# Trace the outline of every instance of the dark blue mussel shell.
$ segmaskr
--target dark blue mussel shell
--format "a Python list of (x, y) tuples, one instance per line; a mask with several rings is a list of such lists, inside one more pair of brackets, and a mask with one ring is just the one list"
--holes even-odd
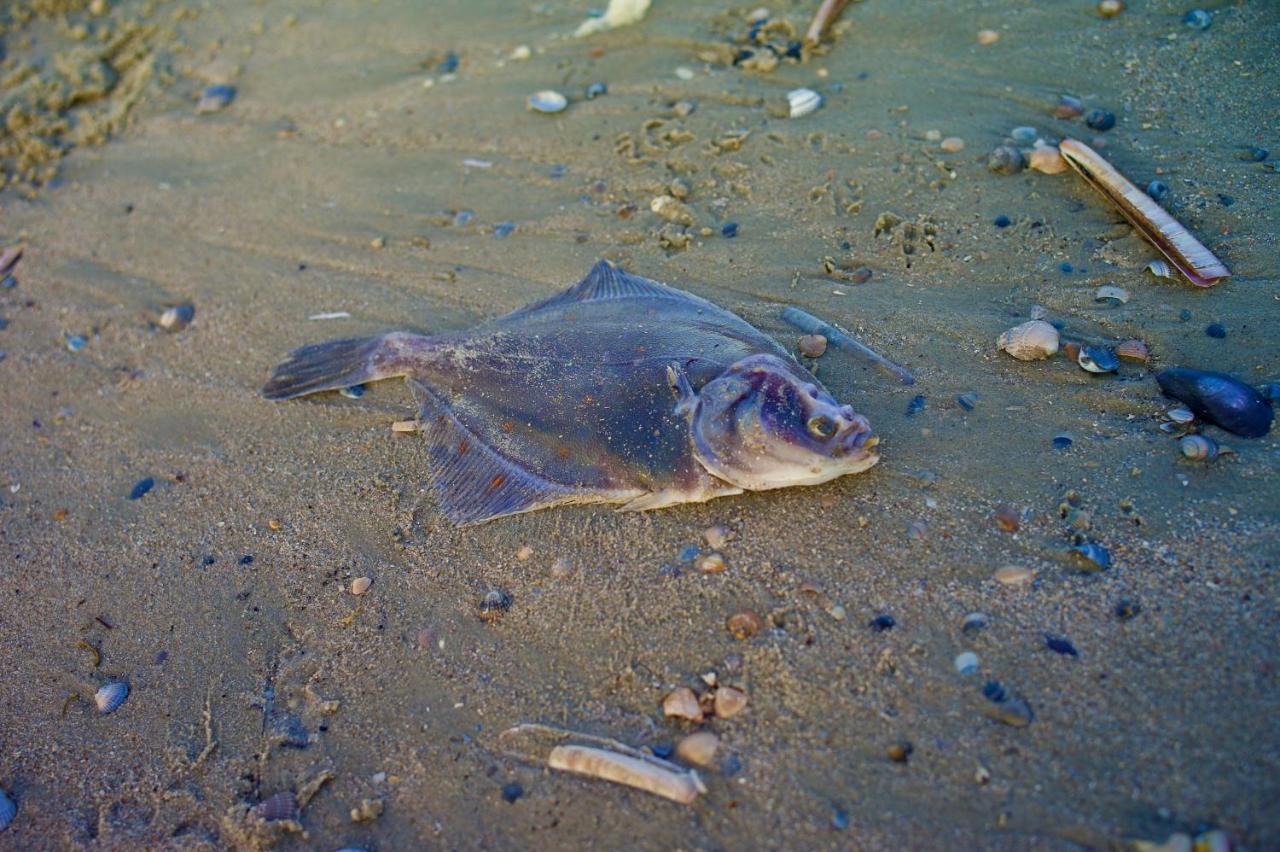
[(1253, 387), (1224, 374), (1184, 368), (1169, 368), (1157, 374), (1156, 378), (1164, 394), (1185, 404), (1199, 417), (1242, 437), (1262, 437), (1269, 432), (1274, 416), (1270, 403)]

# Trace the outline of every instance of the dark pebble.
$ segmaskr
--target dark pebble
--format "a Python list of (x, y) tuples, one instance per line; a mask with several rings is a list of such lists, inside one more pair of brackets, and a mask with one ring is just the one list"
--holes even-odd
[(847, 829), (850, 824), (848, 814), (840, 808), (834, 808), (831, 817), (831, 824), (834, 829), (842, 831)]
[(1188, 309), (1182, 309), (1179, 313), (1179, 320), (1183, 322), (1189, 321), (1193, 316), (1192, 312)]
[(212, 555), (205, 555), (202, 559), (201, 564), (206, 567), (212, 565), (216, 563), (216, 557)]
[(897, 621), (890, 615), (886, 614), (882, 614), (877, 616), (869, 622), (869, 627), (876, 632), (885, 632), (895, 627)]
[(456, 226), (464, 226), (470, 223), (475, 217), (475, 213), (470, 210), (460, 210), (453, 216), (453, 224)]
[(720, 764), (720, 771), (723, 776), (727, 778), (733, 777), (739, 774), (743, 768), (743, 763), (740, 757), (736, 754), (730, 754), (723, 759)]
[(869, 267), (864, 266), (854, 269), (848, 276), (848, 280), (854, 283), (860, 284), (865, 283), (870, 280), (874, 273)]
[(910, 401), (905, 412), (905, 416), (909, 418), (922, 411), (926, 408), (926, 399), (924, 395), (916, 395)]
[(654, 756), (663, 759), (667, 759), (673, 756), (675, 750), (673, 745), (668, 744), (659, 744), (649, 747)]
[(891, 744), (887, 750), (887, 757), (892, 761), (898, 763), (907, 763), (910, 756), (913, 751), (913, 745), (909, 742), (904, 740)]
[(18, 281), (14, 275), (7, 275), (2, 279), (0, 279), (0, 288), (7, 289), (12, 289), (16, 287), (18, 283)]
[(1153, 180), (1148, 184), (1146, 192), (1149, 197), (1158, 202), (1167, 196), (1169, 188), (1165, 183), (1159, 180)]
[(1062, 262), (1059, 266), (1060, 271), (1066, 274), (1070, 274), (1073, 270), (1073, 266), (1068, 262)]
[(7, 328), (9, 324), (9, 320), (6, 318), (0, 317), (0, 330), (3, 330)]
[(586, 87), (585, 94), (586, 100), (592, 100), (600, 96), (607, 94), (608, 88), (606, 84), (601, 82), (595, 82)]
[(679, 558), (681, 561), (690, 562), (698, 556), (700, 548), (695, 544), (690, 544), (682, 548), (679, 553)]
[(995, 218), (993, 224), (998, 228), (1007, 228), (1011, 223), (1011, 219), (1006, 215), (1001, 214)]
[(497, 238), (503, 238), (509, 235), (516, 229), (516, 225), (511, 222), (503, 222), (497, 224), (494, 229), (494, 236)]
[(155, 483), (154, 478), (148, 477), (137, 482), (133, 487), (128, 496), (128, 500), (138, 500), (150, 491), (154, 487)]
[(958, 395), (955, 400), (959, 406), (966, 411), (972, 411), (976, 406), (978, 399), (977, 393), (967, 392)]
[(1075, 118), (1083, 113), (1083, 105), (1079, 98), (1068, 95), (1061, 95), (1053, 110), (1055, 117), (1067, 119)]
[(1127, 599), (1123, 599), (1116, 603), (1114, 610), (1115, 616), (1119, 619), (1123, 621), (1131, 619), (1138, 615), (1141, 611), (1141, 605), (1136, 601), (1132, 601)]
[(229, 85), (220, 84), (207, 87), (203, 92), (196, 106), (196, 112), (200, 114), (218, 112), (230, 105), (236, 95), (236, 88)]
[(524, 790), (521, 784), (515, 782), (511, 782), (503, 786), (501, 791), (503, 799), (509, 803), (513, 803), (524, 795)]
[(1085, 124), (1092, 129), (1100, 132), (1104, 132), (1114, 127), (1115, 123), (1115, 118), (1114, 114), (1108, 111), (1100, 109), (1092, 109), (1085, 113), (1084, 118)]
[(1239, 159), (1250, 162), (1258, 162), (1265, 161), (1268, 157), (1269, 153), (1267, 149), (1253, 146), (1242, 148), (1238, 155)]
[(254, 556), (251, 554), (246, 554), (239, 559), (239, 564), (245, 566), (252, 564), (254, 561)]
[(1049, 634), (1045, 634), (1046, 647), (1051, 650), (1059, 654), (1078, 657), (1078, 651), (1071, 642), (1063, 638), (1056, 637)]
[(454, 73), (457, 69), (459, 65), (459, 56), (451, 50), (442, 61), (438, 64), (437, 69), (440, 73), (445, 74)]
[(1236, 202), (1233, 196), (1220, 193), (1218, 196), (1221, 204), (1225, 207), (1230, 207)]
[(1207, 326), (1204, 333), (1211, 338), (1220, 339), (1224, 339), (1227, 335), (1227, 331), (1223, 325), (1215, 322)]
[(737, 236), (739, 231), (739, 224), (734, 222), (730, 222), (723, 225), (721, 231), (722, 235), (726, 238), (733, 238)]
[(1198, 30), (1205, 30), (1210, 27), (1212, 21), (1212, 17), (1209, 12), (1199, 9), (1194, 9), (1185, 13), (1182, 18), (1182, 22), (1189, 27)]
[(338, 390), (341, 396), (351, 399), (359, 399), (365, 394), (366, 390), (365, 385), (355, 385)]
[(1071, 447), (1073, 443), (1073, 439), (1068, 435), (1064, 434), (1056, 435), (1052, 440), (1052, 445), (1054, 449), (1065, 449)]

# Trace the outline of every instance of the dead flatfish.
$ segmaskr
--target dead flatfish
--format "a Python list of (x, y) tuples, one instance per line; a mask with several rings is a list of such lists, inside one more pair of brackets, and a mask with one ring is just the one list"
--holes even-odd
[(628, 273), (602, 260), (573, 288), (470, 330), (425, 336), (405, 332), (330, 341), (300, 348), (275, 370), (263, 390), (265, 398), (280, 400), (397, 376), (405, 376), (420, 407), (419, 422), (428, 450), (428, 476), (444, 513), (455, 523), (466, 524), (562, 504), (619, 503), (626, 510), (645, 510), (744, 492), (818, 483), (872, 467), (879, 459), (868, 421), (840, 403), (777, 343), (737, 316), (689, 293)]

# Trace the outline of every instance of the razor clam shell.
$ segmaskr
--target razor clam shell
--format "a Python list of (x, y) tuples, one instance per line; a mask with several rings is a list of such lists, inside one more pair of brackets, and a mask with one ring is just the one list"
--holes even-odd
[(547, 761), (548, 767), (610, 781), (643, 790), (683, 804), (691, 804), (706, 789), (696, 772), (663, 767), (653, 762), (599, 748), (574, 745), (560, 745), (552, 749)]
[(802, 117), (815, 111), (822, 105), (823, 99), (821, 95), (808, 88), (799, 88), (788, 92), (787, 96), (789, 104), (789, 117), (793, 119)]
[(105, 684), (98, 689), (94, 698), (95, 704), (100, 713), (105, 714), (111, 713), (120, 707), (128, 697), (129, 691), (128, 684), (122, 681), (113, 681)]
[(1204, 288), (1232, 275), (1216, 256), (1144, 192), (1133, 184), (1085, 143), (1069, 138), (1061, 141), (1059, 151), (1069, 164), (1091, 185), (1100, 192), (1193, 284)]

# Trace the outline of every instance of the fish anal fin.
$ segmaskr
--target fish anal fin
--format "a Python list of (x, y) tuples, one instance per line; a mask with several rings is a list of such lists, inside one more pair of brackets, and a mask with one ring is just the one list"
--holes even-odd
[(462, 525), (478, 523), (500, 517), (568, 503), (610, 502), (620, 498), (612, 494), (574, 488), (545, 479), (502, 456), (462, 423), (432, 389), (417, 380), (409, 379), (408, 383), (420, 408), (420, 429), (428, 449), (428, 478), (444, 514), (453, 522)]
[(673, 488), (644, 493), (619, 507), (619, 511), (648, 511), (687, 503), (704, 502), (720, 497), (744, 493), (744, 489), (714, 478), (708, 477), (706, 481), (701, 481), (693, 488)]

